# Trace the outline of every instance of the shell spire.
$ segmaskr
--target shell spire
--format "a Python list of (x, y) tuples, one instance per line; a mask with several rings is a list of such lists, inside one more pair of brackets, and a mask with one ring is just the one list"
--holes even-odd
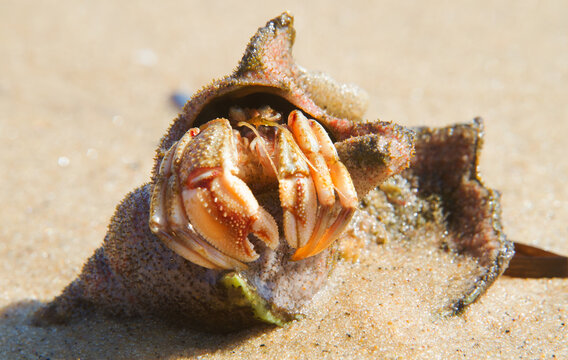
[(266, 73), (277, 68), (281, 71), (288, 72), (296, 67), (292, 55), (292, 48), (295, 38), (295, 30), (293, 26), (293, 16), (286, 11), (279, 16), (271, 20), (263, 27), (259, 28), (257, 32), (251, 39), (246, 49), (242, 59), (233, 75), (235, 77), (245, 76), (256, 73), (261, 69)]

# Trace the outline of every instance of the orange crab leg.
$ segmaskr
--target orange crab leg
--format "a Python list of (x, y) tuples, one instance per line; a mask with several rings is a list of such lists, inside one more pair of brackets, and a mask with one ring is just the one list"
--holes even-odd
[(317, 199), (315, 187), (310, 175), (309, 167), (306, 162), (302, 157), (301, 151), (293, 141), (292, 137), (288, 130), (284, 128), (280, 128), (277, 137), (275, 155), (277, 172), (279, 181), (279, 193), (283, 214), (284, 235), (289, 245), (294, 248), (298, 248), (304, 246), (309, 240), (313, 232), (316, 223), (317, 207)]
[[(294, 111), (289, 115), (288, 123), (296, 141), (311, 165), (311, 172), (317, 191), (320, 206), (316, 223), (311, 237), (305, 246), (298, 248), (291, 260), (298, 260), (315, 255), (329, 246), (341, 233), (349, 223), (357, 205), (357, 194), (346, 168), (340, 161), (334, 146), (324, 129), (317, 122), (307, 119), (300, 111)], [(332, 210), (335, 204), (335, 191), (337, 191), (342, 209), (334, 220)]]

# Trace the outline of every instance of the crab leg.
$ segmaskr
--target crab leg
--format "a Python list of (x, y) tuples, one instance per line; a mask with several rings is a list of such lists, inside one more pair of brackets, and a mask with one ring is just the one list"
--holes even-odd
[[(348, 225), (356, 209), (358, 202), (357, 193), (350, 175), (346, 168), (340, 160), (334, 145), (323, 127), (315, 121), (310, 120), (309, 124), (320, 146), (320, 151), (325, 160), (326, 164), (329, 169), (332, 181), (339, 198), (342, 209), (336, 219), (328, 229), (322, 238), (318, 241), (318, 245), (311, 252), (309, 256), (317, 254), (329, 246), (345, 229)], [(301, 250), (297, 256), (301, 258), (302, 254)]]
[[(357, 206), (357, 195), (349, 174), (341, 162), (333, 145), (323, 127), (313, 120), (308, 120), (300, 111), (293, 111), (288, 118), (288, 124), (296, 141), (311, 165), (311, 173), (317, 192), (320, 206), (316, 223), (311, 237), (307, 244), (299, 248), (292, 257), (293, 260), (299, 260), (317, 254), (329, 246), (347, 226)], [(337, 217), (333, 218), (333, 208), (335, 204), (335, 191), (337, 191), (340, 204), (342, 208)]]
[[(335, 194), (330, 174), (324, 159), (319, 152), (320, 147), (309, 125), (308, 119), (299, 111), (292, 111), (288, 118), (288, 125), (293, 135), (295, 142), (297, 143), (310, 165), (310, 172), (317, 194), (318, 207), (315, 224), (309, 239), (303, 246), (297, 248), (303, 249), (315, 247), (323, 235), (327, 226), (329, 218), (329, 213), (335, 202)], [(309, 256), (309, 254), (294, 260), (299, 260)]]
[(312, 235), (315, 226), (317, 214), (317, 196), (313, 181), (310, 177), (310, 173), (308, 165), (302, 156), (301, 151), (295, 143), (290, 132), (283, 127), (278, 130), (275, 150), (276, 170), (279, 181), (279, 193), (283, 214), (284, 235), (289, 245), (294, 248), (304, 247)]
[(338, 195), (341, 205), (346, 208), (355, 208), (358, 202), (357, 193), (350, 175), (347, 169), (340, 160), (335, 147), (325, 130), (320, 124), (313, 120), (309, 120), (309, 124), (320, 146), (320, 151), (329, 169), (331, 178)]

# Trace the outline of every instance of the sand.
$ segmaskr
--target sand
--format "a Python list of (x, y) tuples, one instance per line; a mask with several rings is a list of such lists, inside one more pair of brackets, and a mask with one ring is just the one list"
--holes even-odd
[(295, 15), (297, 37), (294, 53), (298, 63), (309, 69), (326, 71), (339, 80), (358, 84), (370, 93), (368, 117), (414, 125), (442, 126), (482, 116), (486, 122), (486, 140), (480, 168), (486, 184), (502, 192), (503, 221), (509, 238), (568, 255), (568, 189), (568, 166), (564, 136), (568, 133), (568, 39), (567, 4), (562, 1), (445, 2), (432, 1), (415, 4), (358, 1), (347, 6), (341, 2), (290, 2), (285, 5), (267, 2), (212, 4), (179, 1), (122, 3), (110, 1), (86, 2), (69, 1), (41, 2), (8, 0), (0, 3), (0, 199), (4, 205), (0, 211), (0, 359), (112, 359), (245, 358), (568, 358), (568, 280), (500, 278), (484, 297), (458, 318), (437, 317), (435, 309), (451, 281), (452, 259), (433, 255), (419, 246), (408, 249), (392, 245), (371, 247), (356, 263), (340, 263), (326, 287), (306, 310), (306, 317), (283, 328), (261, 328), (221, 337), (168, 326), (153, 321), (91, 318), (66, 327), (38, 328), (29, 325), (29, 314), (59, 293), (78, 273), (84, 261), (100, 244), (115, 206), (127, 192), (148, 180), (155, 146), (177, 111), (168, 98), (175, 89), (192, 93), (214, 78), (228, 73), (235, 67), (251, 35), (265, 22), (286, 9)]

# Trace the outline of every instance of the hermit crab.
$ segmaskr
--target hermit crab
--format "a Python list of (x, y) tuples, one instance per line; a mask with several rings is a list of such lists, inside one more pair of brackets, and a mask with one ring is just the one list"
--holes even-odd
[[(393, 123), (363, 120), (367, 95), (355, 86), (339, 84), (325, 74), (310, 72), (295, 64), (291, 51), (295, 35), (292, 15), (284, 13), (257, 30), (234, 73), (202, 89), (189, 100), (162, 139), (157, 150), (151, 181), (127, 195), (116, 211), (103, 244), (85, 264), (81, 273), (62, 293), (33, 316), (37, 324), (63, 323), (94, 310), (108, 314), (128, 316), (156, 316), (169, 321), (216, 331), (230, 331), (261, 322), (280, 324), (295, 318), (305, 304), (322, 288), (338, 256), (335, 245), (346, 229), (365, 223), (365, 236), (375, 236), (371, 228), (376, 225), (395, 236), (403, 236), (426, 223), (435, 221), (452, 249), (473, 255), (485, 269), (473, 279), (471, 288), (449, 305), (449, 312), (456, 313), (475, 300), (504, 270), (513, 252), (500, 227), (497, 194), (483, 186), (477, 175), (477, 157), (483, 132), (481, 120), (445, 129), (407, 129)], [(399, 199), (381, 210), (368, 198), (378, 195)]]

